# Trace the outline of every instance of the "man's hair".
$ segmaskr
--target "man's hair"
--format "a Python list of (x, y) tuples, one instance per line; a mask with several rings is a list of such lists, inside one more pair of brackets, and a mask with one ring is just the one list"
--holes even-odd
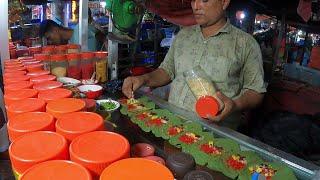
[(59, 28), (64, 28), (55, 22), (56, 21), (50, 20), (43, 20), (40, 25), (39, 33), (40, 37), (42, 37), (46, 34), (45, 33), (54, 30), (52, 29), (56, 27)]

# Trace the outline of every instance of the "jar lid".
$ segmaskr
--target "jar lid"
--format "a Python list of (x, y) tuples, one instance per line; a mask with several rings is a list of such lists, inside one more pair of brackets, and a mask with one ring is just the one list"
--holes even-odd
[(68, 61), (69, 60), (77, 60), (81, 58), (79, 57), (81, 57), (79, 53), (71, 53), (66, 55)]
[(12, 69), (21, 67), (25, 66), (24, 65), (20, 63), (18, 64), (5, 64), (4, 67), (5, 68), (11, 69), (10, 68)]
[(209, 117), (207, 116), (211, 116), (213, 117), (217, 115), (219, 111), (219, 104), (217, 100), (214, 97), (210, 96), (206, 96), (199, 98), (196, 103), (196, 111), (200, 117), (205, 118)]
[(11, 143), (12, 142), (17, 138), (27, 133), (38, 131), (55, 131), (55, 120), (53, 116), (47, 113), (43, 112), (26, 112), (28, 113), (23, 113), (18, 115), (11, 118), (7, 125), (8, 129), (8, 132)]
[(8, 78), (4, 78), (4, 84), (6, 85), (19, 82), (22, 81), (27, 81), (31, 78), (29, 76), (23, 75), (17, 75), (19, 76)]
[(5, 91), (11, 91), (23, 89), (31, 89), (33, 85), (34, 84), (28, 81), (19, 81), (21, 82), (14, 83), (7, 85), (4, 87)]
[(34, 52), (38, 52), (42, 50), (41, 46), (37, 46), (35, 47), (29, 47), (29, 51)]
[(4, 94), (4, 98), (6, 106), (10, 105), (13, 102), (20, 100), (29, 98), (33, 98), (37, 97), (38, 93), (37, 90), (31, 89), (20, 89), (22, 90), (10, 91)]
[(61, 114), (69, 113), (74, 112), (80, 111), (84, 109), (85, 107), (85, 102), (79, 99), (71, 98), (62, 98), (64, 99), (53, 100), (49, 102), (48, 103), (46, 108), (48, 112), (56, 117), (61, 116)]
[(50, 180), (54, 179), (59, 180), (70, 180), (74, 179), (79, 180), (92, 180), (92, 179), (91, 175), (87, 169), (80, 165), (76, 163), (71, 161), (61, 160), (51, 160), (53, 161), (49, 161), (38, 164), (29, 169), (24, 173), (20, 179), (23, 180), (34, 180), (38, 179), (45, 180)]
[(91, 59), (95, 57), (95, 53), (91, 52), (85, 52), (81, 53), (81, 58), (84, 59)]
[(41, 91), (40, 92), (39, 91), (38, 98), (45, 100), (47, 102), (54, 100), (65, 98), (68, 98), (72, 96), (72, 91), (68, 90), (69, 89), (59, 88), (54, 88), (56, 89), (52, 89)]
[(106, 58), (108, 56), (108, 52), (104, 51), (100, 51), (102, 52), (95, 52), (95, 56), (98, 58)]
[(26, 74), (26, 71), (24, 70), (16, 70), (8, 69), (3, 70), (5, 71), (5, 74), (10, 73), (22, 74)]
[[(96, 131), (81, 135), (72, 141), (69, 148), (70, 152), (70, 159), (75, 162), (85, 165), (94, 175), (99, 176), (105, 168), (115, 161), (126, 158), (130, 157), (130, 145), (127, 139), (121, 135), (115, 133), (104, 131)], [(120, 179), (126, 179), (124, 178), (117, 178)], [(135, 179), (134, 177), (129, 179)]]
[(50, 59), (53, 61), (65, 61), (66, 60), (66, 56), (63, 54), (53, 54), (55, 55), (51, 55)]
[(7, 107), (7, 111), (10, 113), (16, 114), (17, 113), (33, 112), (40, 111), (40, 112), (44, 111), (45, 107), (46, 104), (44, 100), (33, 98), (26, 98), (28, 99), (23, 99), (12, 103)]
[(151, 145), (147, 143), (137, 143), (132, 146), (131, 155), (133, 157), (140, 157), (153, 156), (155, 151), (155, 148)]
[(53, 132), (45, 131), (38, 131), (30, 133), (20, 137), (13, 142), (11, 144), (9, 148), (9, 153), (12, 165), (15, 170), (20, 174), (24, 173), (26, 170), (36, 164), (46, 161), (56, 159), (67, 159), (68, 152), (67, 143), (66, 139), (62, 136), (57, 133)]
[(41, 61), (46, 61), (50, 60), (50, 55), (46, 54), (35, 54), (34, 57), (36, 60)]
[(186, 153), (180, 152), (181, 153), (177, 153), (169, 155), (166, 161), (166, 166), (174, 173), (175, 177), (183, 178), (186, 173), (190, 171), (195, 169), (196, 164), (194, 159), (191, 155)]
[(68, 44), (68, 49), (79, 49), (82, 47), (78, 44)]
[(33, 86), (33, 88), (39, 91), (47, 90), (50, 89), (61, 88), (63, 85), (63, 83), (56, 81), (46, 81), (44, 82), (38, 83)]
[(64, 51), (68, 49), (68, 45), (58, 45), (60, 46), (55, 46), (55, 50), (60, 51)]
[(27, 67), (28, 66), (36, 64), (40, 64), (41, 62), (42, 61), (34, 60), (36, 61), (31, 61), (23, 62), (23, 65)]
[(4, 79), (9, 78), (14, 78), (25, 77), (25, 73), (22, 71), (17, 71), (19, 72), (9, 73), (4, 73), (4, 77), (3, 75)]
[(83, 134), (95, 131), (103, 131), (104, 129), (104, 121), (102, 117), (98, 114), (90, 112), (76, 112), (72, 113), (66, 114), (57, 119), (56, 126), (56, 132), (64, 136), (70, 142), (77, 137)]
[(26, 75), (32, 77), (30, 78), (43, 75), (47, 75), (50, 74), (50, 71), (42, 70), (38, 70), (40, 71), (30, 72)]
[(26, 67), (28, 72), (34, 72), (38, 71), (43, 70), (43, 68), (44, 64), (40, 63), (36, 64), (32, 64), (24, 66)]
[(193, 180), (197, 179), (206, 180), (214, 180), (213, 176), (209, 173), (205, 171), (199, 170), (196, 170), (189, 172), (184, 176), (183, 180)]
[(53, 46), (49, 46), (51, 45), (42, 47), (42, 51), (45, 52), (49, 52), (54, 51), (55, 47)]
[(33, 56), (25, 56), (23, 57), (18, 57), (18, 60), (22, 61), (25, 60), (33, 59)]
[(30, 83), (31, 82), (35, 84), (44, 82), (49, 81), (54, 81), (56, 80), (56, 76), (52, 75), (40, 75), (42, 76), (33, 77), (30, 79)]
[(21, 71), (25, 71), (27, 69), (24, 67), (7, 67), (4, 69), (9, 70)]
[[(127, 159), (121, 160), (114, 163), (107, 167), (103, 172), (100, 177), (100, 180), (112, 180), (127, 179), (148, 180), (150, 179), (155, 180), (174, 180), (174, 177), (170, 170), (161, 164), (151, 160), (140, 158), (129, 158)], [(126, 173), (123, 173), (124, 168), (126, 171)]]

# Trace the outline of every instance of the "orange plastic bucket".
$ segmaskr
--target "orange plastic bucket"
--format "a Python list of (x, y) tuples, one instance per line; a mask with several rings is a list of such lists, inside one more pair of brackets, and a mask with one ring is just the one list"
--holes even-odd
[(30, 78), (37, 77), (43, 75), (49, 75), (50, 73), (50, 71), (42, 70), (41, 71), (31, 72), (27, 73), (28, 76), (30, 76)]
[(30, 83), (31, 82), (35, 84), (44, 82), (49, 81), (54, 81), (56, 80), (56, 76), (52, 75), (41, 75), (43, 76), (34, 77), (30, 79)]
[(107, 167), (103, 172), (100, 177), (100, 180), (123, 180), (127, 179), (144, 180), (173, 180), (174, 178), (173, 174), (172, 174), (168, 168), (164, 166), (157, 162), (151, 160), (140, 158), (129, 158), (127, 159), (121, 160), (114, 163)]
[(11, 118), (7, 125), (8, 129), (9, 138), (11, 142), (12, 142), (19, 137), (25, 134), (38, 131), (55, 131), (55, 120), (53, 116), (47, 113), (43, 112), (27, 112), (29, 113), (24, 113)]
[(28, 81), (19, 81), (21, 82), (13, 83), (12, 83), (8, 85), (4, 86), (5, 93), (7, 93), (11, 91), (14, 91), (24, 89), (31, 89), (33, 87), (33, 83), (32, 83)]
[(26, 68), (28, 72), (34, 72), (38, 71), (43, 70), (44, 64), (42, 63), (39, 63), (35, 64), (25, 65)]
[(47, 90), (51, 89), (60, 88), (63, 86), (63, 83), (56, 81), (46, 81), (44, 82), (35, 84), (33, 87), (35, 89), (39, 91)]
[(27, 169), (35, 165), (45, 161), (54, 160), (64, 160), (68, 159), (68, 148), (66, 139), (62, 136), (54, 132), (44, 131), (39, 131), (35, 132), (29, 133), (18, 138), (12, 142), (9, 148), (9, 154), (13, 169), (19, 174), (23, 174)]
[(6, 78), (5, 76), (4, 80), (4, 84), (6, 85), (14, 83), (17, 83), (23, 81), (29, 81), (30, 77), (29, 77), (25, 75), (19, 75), (15, 77)]
[(31, 98), (36, 98), (38, 94), (38, 91), (33, 89), (23, 89), (21, 90), (11, 91), (5, 94), (4, 97), (4, 101), (6, 106), (8, 106), (14, 102), (24, 99)]
[(21, 67), (25, 66), (24, 65), (20, 63), (15, 63), (17, 64), (5, 64), (4, 67), (6, 69), (13, 69)]
[(80, 165), (76, 163), (71, 161), (59, 160), (51, 160), (53, 161), (49, 161), (38, 164), (33, 167), (29, 169), (22, 175), (20, 180), (72, 180), (90, 180), (92, 179), (91, 175), (87, 169)]
[(7, 113), (9, 120), (15, 116), (23, 113), (30, 112), (44, 112), (45, 110), (46, 104), (44, 100), (40, 99), (31, 98), (27, 98), (16, 102), (14, 102), (7, 106)]
[(15, 72), (11, 72), (7, 73), (9, 72), (3, 74), (5, 75), (2, 77), (7, 78), (12, 78), (22, 76), (23, 76), (27, 73), (24, 71), (19, 71)]
[(76, 112), (72, 113), (66, 114), (56, 120), (56, 132), (62, 135), (70, 142), (77, 137), (83, 134), (95, 131), (104, 130), (104, 122), (102, 117), (98, 114), (90, 112)]
[(27, 69), (24, 67), (9, 67), (5, 68), (5, 70), (8, 70), (11, 71), (9, 70), (14, 71), (24, 71)]
[(39, 91), (38, 98), (45, 100), (47, 102), (54, 100), (62, 99), (64, 98), (68, 98), (72, 96), (72, 91), (68, 90), (69, 89), (59, 88), (54, 88), (56, 89), (52, 89), (41, 91), (40, 92)]
[(18, 70), (10, 69), (6, 69), (5, 68), (4, 73), (17, 73), (26, 74), (26, 70)]
[(79, 99), (71, 98), (62, 98), (64, 99), (53, 100), (49, 102), (48, 103), (46, 107), (46, 111), (51, 114), (56, 118), (58, 118), (67, 113), (69, 113), (81, 111), (85, 108), (85, 102)]
[(130, 157), (130, 145), (127, 139), (120, 135), (115, 133), (103, 131), (96, 131), (85, 134), (81, 135), (72, 141), (69, 148), (70, 154), (70, 158), (71, 160), (80, 164), (87, 168), (92, 174), (95, 177), (99, 177), (99, 176), (105, 168), (114, 162), (122, 159)]

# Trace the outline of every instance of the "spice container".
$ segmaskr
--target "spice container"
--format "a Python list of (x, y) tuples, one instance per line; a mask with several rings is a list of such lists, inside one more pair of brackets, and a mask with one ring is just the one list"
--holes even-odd
[(54, 132), (55, 130), (55, 120), (53, 116), (47, 113), (43, 112), (27, 112), (29, 113), (24, 113), (11, 118), (7, 125), (8, 129), (8, 133), (10, 141), (12, 142), (18, 138), (28, 133), (39, 131), (50, 131)]
[(68, 44), (68, 48), (67, 53), (80, 53), (81, 46), (77, 44)]
[(51, 73), (56, 76), (59, 77), (65, 77), (67, 74), (67, 65), (66, 56), (63, 54), (54, 54), (56, 55), (51, 55)]
[(5, 105), (8, 106), (14, 102), (29, 98), (36, 98), (38, 94), (38, 91), (33, 89), (20, 89), (22, 90), (11, 91), (5, 94), (4, 97)]
[(67, 45), (58, 45), (60, 46), (56, 46), (55, 49), (55, 53), (58, 54), (66, 54), (68, 48)]
[(42, 51), (41, 46), (37, 46), (35, 47), (29, 47), (29, 54), (30, 56), (34, 56), (36, 54), (40, 54)]
[(75, 113), (71, 113), (64, 115), (57, 119), (56, 126), (56, 132), (62, 135), (70, 142), (77, 137), (83, 134), (95, 131), (103, 131), (104, 129), (104, 123), (103, 118), (99, 115), (95, 113), (89, 112), (73, 112)]
[(6, 85), (19, 82), (22, 81), (27, 81), (31, 78), (29, 76), (23, 75), (19, 75), (15, 77), (5, 78), (4, 79), (4, 84)]
[(44, 70), (46, 70), (50, 71), (50, 55), (46, 54), (35, 54), (34, 57), (36, 60), (41, 61), (44, 65)]
[(98, 82), (106, 82), (107, 80), (107, 72), (108, 74), (107, 62), (108, 52), (95, 52), (96, 59), (95, 66), (96, 76), (96, 80), (98, 80)]
[[(130, 145), (127, 139), (121, 135), (115, 133), (103, 131), (96, 131), (81, 135), (72, 141), (69, 148), (70, 156), (71, 161), (76, 162), (82, 165), (88, 169), (92, 173), (94, 177), (99, 177), (103, 170), (111, 164), (119, 160), (130, 157)], [(124, 178), (117, 178), (120, 179), (126, 179)]]
[(24, 89), (31, 89), (33, 87), (33, 83), (32, 83), (28, 81), (19, 81), (21, 82), (14, 83), (4, 86), (4, 89), (5, 93), (8, 93), (12, 91)]
[(80, 54), (74, 53), (70, 53), (72, 54), (68, 54), (66, 55), (68, 62), (68, 67), (67, 71), (68, 77), (69, 77), (80, 80), (81, 78), (80, 60)]
[[(114, 163), (107, 167), (102, 173), (100, 177), (100, 180), (125, 180), (129, 179), (136, 180), (174, 180), (174, 178), (170, 170), (161, 164), (157, 162), (151, 160), (140, 158), (129, 158), (127, 159), (121, 160)], [(124, 169), (126, 170), (125, 172), (124, 174)]]
[(181, 153), (170, 154), (166, 161), (166, 165), (171, 171), (177, 179), (182, 179), (185, 175), (187, 173), (190, 171), (194, 170), (196, 165), (195, 162), (194, 158), (190, 155), (186, 153), (181, 152)]
[(11, 144), (9, 148), (9, 154), (13, 169), (19, 174), (23, 174), (26, 170), (39, 163), (51, 160), (64, 160), (68, 159), (68, 149), (67, 142), (64, 137), (54, 132), (44, 131), (37, 131), (39, 132), (34, 132), (26, 134), (27, 135), (22, 136), (13, 142)]
[(64, 99), (60, 99), (49, 101), (46, 107), (46, 111), (51, 114), (56, 118), (59, 118), (68, 113), (76, 112), (84, 110), (85, 106), (85, 102), (79, 99), (71, 98), (62, 98)]
[(44, 112), (45, 110), (46, 104), (44, 100), (32, 98), (28, 98), (15, 102), (11, 103), (8, 107), (7, 105), (7, 112), (9, 120), (15, 116), (16, 116), (23, 113), (30, 112)]
[(46, 46), (42, 47), (42, 54), (45, 54), (50, 55), (55, 53), (55, 47), (53, 46)]
[(222, 101), (216, 96), (217, 91), (214, 85), (207, 74), (202, 70), (200, 66), (197, 66), (192, 69), (183, 73), (187, 84), (191, 90), (197, 101), (195, 107), (196, 110), (199, 116), (203, 118), (207, 118), (208, 116), (209, 115), (213, 117), (217, 115), (219, 111), (223, 109), (224, 105)]
[(92, 52), (84, 52), (86, 53), (81, 53), (81, 65), (82, 79), (90, 79), (94, 71), (94, 60), (95, 54)]
[(61, 160), (53, 160), (45, 162), (36, 165), (29, 169), (21, 176), (21, 180), (53, 180), (51, 179), (60, 180), (92, 180), (92, 179), (91, 175), (87, 169), (80, 165), (71, 161)]

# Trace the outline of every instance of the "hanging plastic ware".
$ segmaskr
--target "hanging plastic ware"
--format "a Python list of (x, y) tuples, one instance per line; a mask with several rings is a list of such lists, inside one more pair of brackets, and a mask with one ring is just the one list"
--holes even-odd
[(94, 71), (94, 62), (95, 54), (92, 52), (84, 52), (86, 53), (81, 53), (81, 65), (82, 79), (90, 79)]
[(80, 59), (80, 54), (76, 53), (71, 53), (66, 55), (68, 62), (68, 67), (67, 71), (68, 77), (73, 78), (79, 80), (81, 79), (81, 73), (80, 62), (81, 64)]
[(54, 54), (56, 55), (51, 55), (51, 73), (59, 78), (60, 77), (66, 77), (67, 73), (67, 65), (66, 56), (63, 54)]
[(107, 81), (108, 65), (107, 67), (108, 56), (108, 52), (95, 52), (96, 60), (95, 64), (96, 74), (96, 80), (98, 80), (98, 82), (102, 82), (102, 83)]

